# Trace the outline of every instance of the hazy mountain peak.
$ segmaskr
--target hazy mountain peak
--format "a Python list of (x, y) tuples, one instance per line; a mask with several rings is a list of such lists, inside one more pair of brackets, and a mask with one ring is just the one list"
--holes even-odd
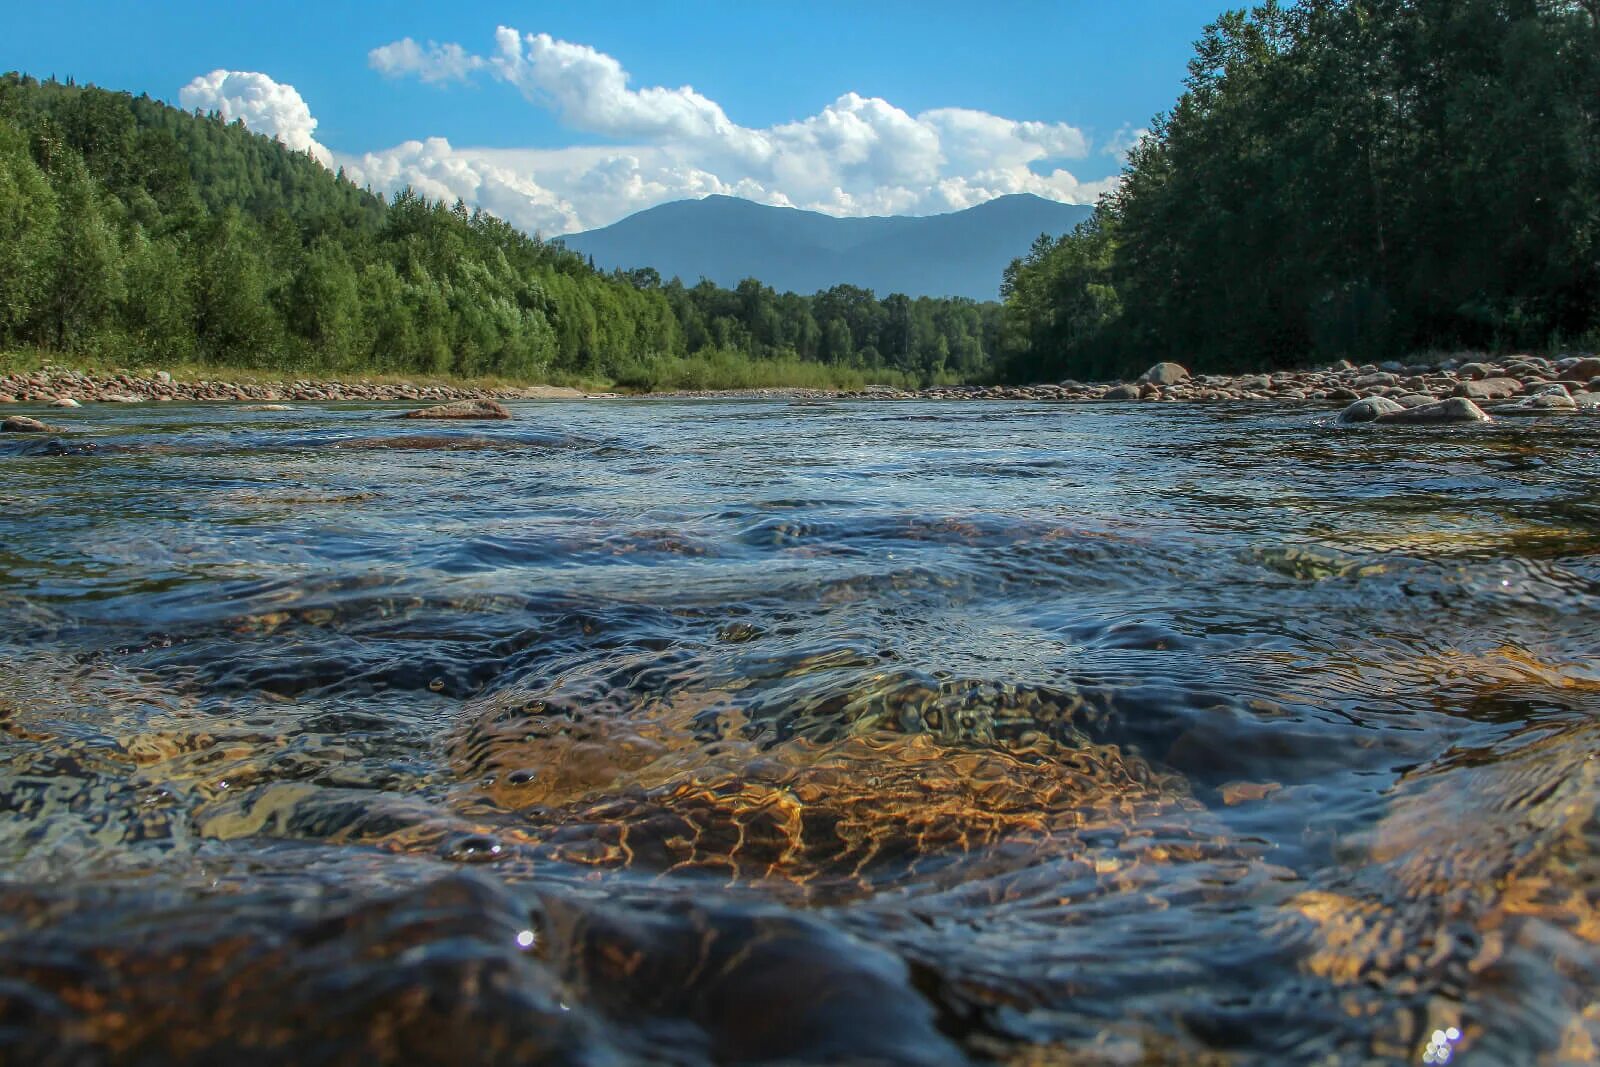
[(665, 279), (676, 276), (691, 285), (704, 276), (725, 287), (752, 276), (777, 290), (808, 293), (845, 283), (871, 289), (881, 295), (899, 291), (914, 296), (964, 296), (982, 300), (996, 298), (1003, 270), (1012, 259), (1024, 255), (1039, 233), (1064, 234), (1089, 215), (1091, 207), (1058, 203), (1030, 194), (1012, 194), (961, 211), (931, 216), (836, 217), (799, 209), (764, 205), (724, 195), (667, 203), (642, 211), (607, 227), (561, 238), (572, 249), (590, 255), (601, 269), (654, 266)]

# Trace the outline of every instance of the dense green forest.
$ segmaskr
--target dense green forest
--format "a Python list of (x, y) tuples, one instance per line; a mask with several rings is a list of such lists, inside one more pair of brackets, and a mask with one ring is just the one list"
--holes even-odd
[(1131, 154), (1121, 184), (1075, 233), (1043, 239), (1005, 275), (1004, 375), (1018, 379), (1103, 376), (1171, 357), (1202, 370), (1285, 366), (1343, 356), (1366, 358), (1441, 348), (1553, 347), (1600, 344), (1600, 0), (1304, 0), (1225, 14), (1199, 40), (1181, 99)]
[(150, 99), (10, 74), (0, 80), (0, 347), (138, 365), (209, 365), (329, 374), (371, 373), (607, 380), (636, 388), (787, 384), (915, 383), (983, 377), (1000, 334), (1000, 306), (959, 299), (912, 299), (841, 286), (810, 296), (779, 294), (751, 279), (732, 290), (663, 280), (651, 269), (603, 275), (577, 254), (459, 204), (432, 203), (406, 190), (388, 201), (275, 142), (215, 116), (192, 115)]

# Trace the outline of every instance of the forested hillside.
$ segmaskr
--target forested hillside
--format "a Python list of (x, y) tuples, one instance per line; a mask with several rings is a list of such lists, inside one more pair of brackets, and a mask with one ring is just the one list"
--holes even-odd
[(1131, 156), (1121, 185), (1074, 234), (1041, 242), (1006, 275), (1006, 375), (1018, 379), (1085, 377), (1137, 368), (1167, 356), (1201, 369), (1267, 368), (1340, 357), (1389, 357), (1431, 348), (1538, 348), (1600, 344), (1600, 3), (1595, 0), (1306, 0), (1227, 14), (1207, 29), (1190, 64), (1186, 92)]
[(909, 382), (982, 377), (999, 333), (999, 306), (964, 300), (916, 300), (841, 286), (810, 296), (780, 294), (752, 280), (730, 289), (662, 280), (654, 270), (598, 273), (584, 257), (520, 232), (493, 216), (403, 193), (388, 202), (330, 172), (315, 160), (214, 116), (191, 115), (148, 98), (9, 75), (0, 83), (0, 347), (147, 364), (200, 364), (314, 372), (606, 378), (637, 387), (886, 381)]

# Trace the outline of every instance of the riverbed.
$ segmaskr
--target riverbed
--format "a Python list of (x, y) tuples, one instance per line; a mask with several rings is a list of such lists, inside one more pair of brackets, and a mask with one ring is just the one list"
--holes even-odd
[(1600, 482), (1600, 420), (1572, 416), (1457, 427), (1337, 427), (1330, 412), (1268, 403), (1060, 405), (774, 400), (513, 402), (513, 421), (466, 425), (393, 422), (394, 405), (336, 404), (257, 413), (218, 403), (98, 406), (71, 413), (73, 435), (0, 440), (0, 1060), (5, 1062), (1014, 1063), (1588, 1062), (1600, 1042)]

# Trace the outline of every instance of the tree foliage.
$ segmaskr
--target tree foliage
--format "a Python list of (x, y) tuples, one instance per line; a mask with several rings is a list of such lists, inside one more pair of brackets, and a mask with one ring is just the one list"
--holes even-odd
[(1339, 356), (1369, 357), (1443, 346), (1544, 346), (1596, 335), (1600, 312), (1600, 6), (1568, 0), (1304, 0), (1227, 13), (1206, 29), (1189, 67), (1185, 93), (1130, 156), (1118, 189), (1101, 201), (1093, 221), (1065, 239), (1041, 242), (1006, 275), (1005, 360), (1012, 375), (1084, 374), (1174, 357), (1199, 368), (1279, 366)]
[[(645, 384), (686, 380), (759, 381), (774, 377), (739, 369), (739, 362), (773, 365), (787, 380), (927, 382), (983, 377), (999, 335), (999, 306), (963, 300), (885, 298), (846, 285), (812, 296), (776, 292), (751, 278), (730, 291), (704, 281), (688, 287), (649, 268), (606, 274), (560, 244), (524, 234), (495, 216), (404, 191), (389, 200), (352, 184), (315, 160), (213, 115), (189, 114), (150, 99), (10, 74), (0, 78), (0, 305), (0, 344), (104, 357), (327, 372), (417, 373), (528, 378), (576, 374)], [(813, 363), (834, 368), (821, 374), (802, 368)]]

